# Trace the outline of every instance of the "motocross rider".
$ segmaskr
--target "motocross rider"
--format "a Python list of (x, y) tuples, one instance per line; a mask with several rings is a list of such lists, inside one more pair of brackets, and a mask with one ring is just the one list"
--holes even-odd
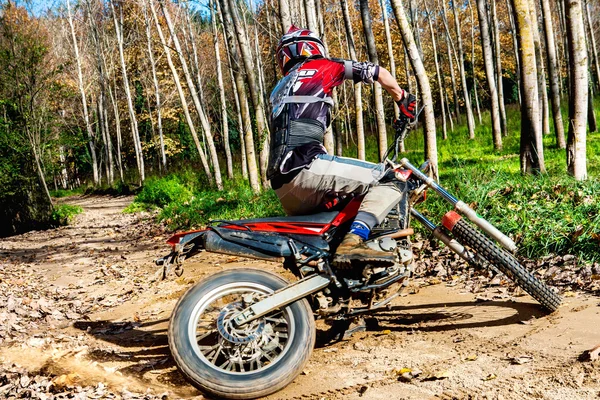
[(288, 215), (300, 215), (324, 211), (324, 206), (333, 199), (359, 195), (365, 195), (349, 232), (338, 247), (333, 264), (339, 268), (348, 268), (353, 265), (353, 261), (393, 263), (393, 253), (373, 250), (364, 244), (372, 228), (380, 223), (390, 211), (402, 198), (403, 192), (392, 183), (379, 183), (384, 171), (382, 164), (376, 164), (354, 159), (328, 155), (323, 145), (324, 134), (331, 121), (332, 90), (346, 79), (371, 84), (376, 80), (392, 96), (405, 116), (413, 120), (416, 101), (416, 97), (401, 88), (388, 70), (372, 63), (327, 58), (323, 43), (317, 35), (309, 30), (291, 26), (289, 30), (280, 40), (276, 52), (276, 59), (284, 76), (271, 93), (271, 132), (270, 155), (267, 176)]

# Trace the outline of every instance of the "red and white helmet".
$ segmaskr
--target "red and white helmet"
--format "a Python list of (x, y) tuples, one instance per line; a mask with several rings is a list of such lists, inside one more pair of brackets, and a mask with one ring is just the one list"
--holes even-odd
[(325, 56), (325, 46), (321, 39), (313, 32), (307, 29), (298, 28), (292, 25), (287, 32), (281, 39), (276, 50), (276, 58), (281, 71), (285, 75), (298, 61), (315, 56)]

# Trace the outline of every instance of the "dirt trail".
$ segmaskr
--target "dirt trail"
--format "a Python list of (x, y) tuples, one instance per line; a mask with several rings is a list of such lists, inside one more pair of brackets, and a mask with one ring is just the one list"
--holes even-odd
[[(282, 273), (277, 264), (208, 254), (188, 261), (183, 277), (160, 281), (153, 260), (169, 251), (164, 242), (168, 236), (152, 222), (150, 214), (123, 214), (122, 210), (133, 200), (129, 197), (80, 197), (66, 200), (85, 208), (71, 226), (2, 239), (0, 243), (0, 320), (5, 319), (4, 330), (0, 330), (0, 369), (17, 364), (32, 373), (52, 377), (76, 375), (76, 386), (94, 388), (96, 394), (106, 389), (120, 396), (131, 397), (132, 392), (166, 393), (175, 398), (202, 397), (177, 371), (170, 356), (166, 334), (170, 312), (179, 296), (203, 277), (227, 268), (248, 266)], [(431, 285), (415, 280), (416, 292), (397, 299), (390, 310), (377, 315), (377, 328), (355, 335), (351, 340), (329, 345), (318, 345), (304, 372), (288, 387), (269, 399), (524, 399), (600, 399), (600, 362), (584, 363), (577, 361), (578, 354), (600, 343), (600, 299), (580, 292), (568, 298), (557, 313), (546, 317), (531, 298), (524, 296), (506, 300), (481, 302), (460, 283), (450, 287), (443, 283)], [(416, 377), (399, 379), (397, 372), (408, 367)], [(498, 288), (487, 288), (490, 298)], [(4, 386), (7, 382), (0, 382), (0, 396)]]

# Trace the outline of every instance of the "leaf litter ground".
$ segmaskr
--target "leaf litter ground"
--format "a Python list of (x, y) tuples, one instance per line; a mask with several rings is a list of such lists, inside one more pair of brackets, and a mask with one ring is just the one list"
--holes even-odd
[[(360, 398), (389, 399), (390, 390), (409, 398), (544, 398), (589, 399), (600, 394), (600, 368), (594, 348), (600, 341), (596, 328), (600, 322), (599, 265), (580, 265), (574, 256), (548, 257), (538, 261), (528, 261), (524, 264), (566, 296), (560, 311), (546, 316), (536, 303), (501, 275), (475, 271), (444, 248), (423, 239), (415, 243), (417, 277), (389, 309), (374, 316), (367, 332), (357, 334), (347, 341), (325, 344), (325, 325), (318, 321), (320, 341), (304, 373), (271, 399), (313, 398), (342, 399)], [(169, 235), (154, 220), (152, 213), (125, 214), (121, 212), (132, 200), (131, 196), (116, 198), (92, 196), (65, 200), (84, 209), (71, 226), (7, 238), (0, 243), (0, 371), (0, 396), (46, 398), (184, 398), (201, 396), (178, 372), (169, 353), (166, 332), (169, 315), (178, 297), (201, 278), (227, 268), (250, 266), (284, 274), (277, 264), (209, 254), (190, 260), (183, 277), (161, 281), (152, 260), (169, 250), (163, 243)], [(585, 361), (577, 360), (586, 349), (591, 356)]]

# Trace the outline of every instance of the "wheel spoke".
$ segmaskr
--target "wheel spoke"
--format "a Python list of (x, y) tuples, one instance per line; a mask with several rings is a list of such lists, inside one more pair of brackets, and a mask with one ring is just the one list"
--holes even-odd
[(218, 343), (212, 346), (206, 346), (200, 345), (198, 346), (201, 352), (205, 355), (211, 352), (221, 346), (220, 343)]
[(271, 317), (265, 317), (265, 320), (271, 322), (275, 324), (287, 324), (287, 321), (282, 317), (277, 318)]
[(213, 331), (209, 331), (205, 333), (196, 333), (196, 341), (199, 342), (206, 338), (210, 335), (216, 333)]
[(273, 361), (273, 359), (268, 353), (264, 352), (263, 351), (263, 355), (266, 359), (267, 358), (268, 361), (271, 362)]
[(195, 328), (195, 337), (198, 351), (204, 361), (223, 371), (233, 373), (243, 373), (260, 370), (277, 362), (288, 345), (292, 327), (290, 322), (289, 309), (278, 310), (265, 317), (256, 320), (249, 324), (239, 327), (233, 324), (232, 318), (244, 308), (244, 301), (257, 301), (268, 293), (245, 288), (235, 292), (222, 293), (220, 297), (213, 297), (210, 303), (206, 304), (201, 314), (194, 318)]

